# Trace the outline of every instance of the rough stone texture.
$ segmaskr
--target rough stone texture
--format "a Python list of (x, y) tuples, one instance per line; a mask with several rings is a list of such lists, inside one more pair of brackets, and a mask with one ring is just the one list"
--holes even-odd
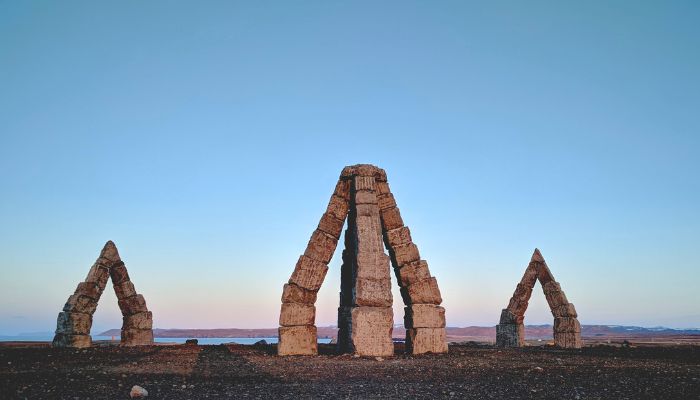
[(442, 303), (441, 295), (438, 287), (436, 278), (432, 277), (407, 286), (401, 289), (402, 296), (404, 300), (405, 304), (433, 304), (438, 305)]
[(142, 330), (138, 329), (122, 329), (121, 334), (121, 345), (126, 346), (148, 345), (153, 344), (153, 333), (151, 329), (146, 329)]
[(112, 285), (117, 285), (130, 280), (128, 272), (123, 262), (118, 262), (110, 268), (110, 274), (112, 281)]
[(355, 283), (354, 300), (354, 304), (358, 306), (381, 307), (392, 307), (393, 297), (391, 291), (391, 282), (389, 278), (379, 280), (369, 279), (360, 279), (358, 278)]
[(52, 342), (52, 346), (57, 347), (62, 347), (83, 348), (91, 346), (91, 335), (69, 335), (58, 333), (56, 333)]
[(298, 260), (293, 273), (288, 282), (308, 290), (313, 291), (318, 291), (327, 273), (328, 269), (327, 264), (304, 255), (302, 255)]
[(339, 196), (333, 195), (330, 200), (326, 212), (332, 215), (336, 218), (343, 221), (346, 219), (349, 207), (348, 202), (345, 198)]
[(446, 332), (444, 328), (415, 328), (407, 330), (406, 341), (407, 351), (413, 354), (436, 353), (444, 353), (448, 352), (448, 345), (446, 339)]
[(57, 320), (57, 327), (56, 332), (57, 334), (72, 335), (89, 335), (92, 322), (92, 315), (88, 314), (65, 312), (59, 312)]
[(83, 295), (77, 294), (72, 294), (68, 299), (62, 311), (77, 313), (90, 314), (91, 316), (95, 312), (97, 305), (97, 301), (89, 297)]
[(351, 312), (352, 326), (351, 334), (354, 347), (354, 353), (363, 356), (392, 356), (394, 348), (392, 339), (393, 323), (393, 313), (391, 307), (354, 307)]
[(113, 287), (115, 291), (116, 297), (119, 299), (123, 299), (137, 295), (136, 289), (131, 281), (126, 281), (119, 284), (115, 284)]
[(370, 252), (366, 252), (357, 254), (356, 263), (356, 270), (355, 275), (358, 280), (389, 280), (390, 261), (389, 257), (385, 254), (377, 252), (372, 253)]
[(581, 346), (580, 329), (580, 324), (577, 319), (577, 313), (573, 304), (569, 303), (559, 283), (555, 281), (551, 272), (538, 249), (535, 249), (530, 262), (522, 278), (509, 302), (508, 307), (502, 311), (500, 323), (497, 327), (497, 345), (503, 347), (519, 347), (524, 345), (524, 329), (523, 320), (534, 285), (539, 280), (554, 319), (554, 333), (556, 346), (568, 348), (577, 348)]
[(445, 328), (445, 309), (439, 306), (427, 304), (416, 304), (405, 307), (404, 325), (407, 329), (418, 328)]
[(305, 252), (304, 255), (317, 261), (327, 264), (329, 263), (336, 248), (338, 240), (322, 231), (317, 229), (312, 235)]
[(123, 322), (122, 329), (127, 330), (135, 329), (138, 330), (148, 330), (152, 329), (152, 314), (149, 310), (148, 312), (144, 312), (130, 315), (123, 317)]
[(317, 291), (308, 290), (300, 287), (295, 284), (285, 284), (283, 289), (282, 300), (283, 303), (292, 303), (315, 304), (317, 296)]
[(386, 194), (381, 194), (377, 196), (377, 200), (380, 210), (391, 208), (395, 208), (397, 205), (394, 197), (393, 194), (389, 193), (384, 193)]
[(290, 326), (313, 325), (315, 320), (315, 307), (314, 305), (298, 303), (282, 303), (279, 321), (280, 326)]
[(377, 198), (375, 193), (371, 191), (366, 191), (362, 190), (364, 191), (358, 191), (355, 196), (355, 204), (359, 205), (364, 204), (377, 204)]
[(347, 203), (350, 199), (350, 189), (351, 179), (340, 179), (336, 185), (334, 192), (334, 195), (339, 197), (343, 199)]
[(311, 325), (303, 326), (280, 327), (279, 332), (278, 355), (313, 355), (317, 354), (317, 331), (315, 326)]
[(521, 347), (525, 344), (524, 337), (525, 339), (524, 324), (507, 324), (501, 323), (496, 326), (496, 345), (499, 347)]
[(399, 228), (403, 226), (403, 221), (401, 217), (400, 212), (398, 207), (393, 207), (381, 210), (380, 211), (380, 215), (382, 220), (382, 224), (385, 230), (390, 230)]
[[(96, 301), (99, 300), (104, 290), (104, 287), (95, 282), (85, 281), (87, 282), (80, 282), (75, 290), (75, 294), (82, 295), (91, 298)], [(107, 277), (109, 276), (107, 272)]]
[(394, 260), (394, 265), (398, 266), (399, 268), (406, 264), (416, 261), (420, 260), (420, 255), (418, 249), (416, 245), (412, 243), (408, 243), (393, 247), (391, 254)]
[(101, 264), (96, 262), (89, 271), (85, 281), (86, 282), (94, 283), (103, 290), (106, 286), (106, 284), (110, 276), (109, 268)]
[(402, 245), (412, 243), (412, 240), (409, 227), (402, 226), (401, 227), (394, 229), (386, 231), (386, 241), (391, 248)]
[(344, 220), (338, 219), (332, 214), (328, 213), (324, 213), (318, 225), (318, 229), (328, 234), (336, 239), (339, 239), (341, 234), (344, 223)]
[(394, 269), (398, 282), (401, 287), (405, 287), (426, 279), (430, 278), (430, 273), (428, 265), (424, 259), (406, 264), (399, 268)]
[(123, 299), (118, 299), (118, 304), (121, 310), (123, 316), (125, 316), (148, 311), (144, 297), (139, 294), (138, 295)]

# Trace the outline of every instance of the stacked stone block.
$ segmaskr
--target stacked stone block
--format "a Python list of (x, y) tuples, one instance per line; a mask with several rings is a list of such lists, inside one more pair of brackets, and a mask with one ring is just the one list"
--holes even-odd
[(278, 354), (283, 355), (308, 355), (317, 354), (317, 331), (315, 325), (315, 303), (317, 295), (328, 269), (328, 265), (336, 248), (349, 209), (350, 181), (340, 179), (317, 228), (313, 233), (305, 251), (298, 261), (288, 283), (284, 285), (280, 318)]
[(121, 340), (121, 345), (136, 345), (149, 344), (153, 343), (152, 326), (152, 315), (147, 309), (143, 296), (138, 294), (130, 280), (125, 266), (121, 259), (113, 242), (108, 241), (98, 258), (91, 268), (84, 282), (79, 283), (73, 295), (69, 297), (62, 311), (58, 315), (56, 332), (53, 342), (54, 347), (89, 347), (91, 343), (90, 331), (92, 323), (92, 317), (108, 281), (111, 277), (123, 316)]
[(348, 227), (346, 231), (343, 264), (341, 268), (341, 282), (340, 305), (338, 315), (338, 347), (341, 352), (349, 352), (366, 356), (387, 356), (393, 354), (393, 343), (392, 339), (393, 321), (389, 258), (384, 252), (380, 216), (376, 193), (376, 183), (374, 174), (365, 173), (349, 177), (351, 184), (350, 211), (348, 218)]
[(531, 260), (506, 309), (502, 310), (500, 320), (497, 326), (497, 346), (504, 347), (519, 347), (524, 346), (524, 316), (532, 291), (537, 280), (542, 284), (543, 290), (554, 319), (554, 341), (556, 346), (564, 348), (580, 348), (582, 344), (580, 332), (581, 328), (574, 305), (568, 301), (559, 284), (555, 280), (539, 250), (536, 248)]

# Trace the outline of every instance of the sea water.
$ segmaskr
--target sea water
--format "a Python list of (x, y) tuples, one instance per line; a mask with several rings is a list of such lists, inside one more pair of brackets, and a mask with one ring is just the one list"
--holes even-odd
[[(260, 337), (254, 338), (250, 337), (238, 338), (233, 337), (229, 338), (196, 338), (199, 345), (215, 345), (229, 343), (243, 344), (248, 345), (253, 344), (261, 340), (265, 340), (268, 344), (273, 344), (278, 342), (278, 337)], [(24, 341), (33, 342), (51, 342), (53, 339), (53, 335), (29, 335), (23, 336), (0, 336), (0, 342), (15, 341), (20, 342)], [(182, 338), (158, 337), (153, 340), (158, 343), (172, 343), (181, 344), (190, 338), (180, 337)], [(96, 335), (91, 337), (93, 341), (108, 341), (113, 339), (118, 342), (119, 337), (103, 336)], [(331, 338), (319, 338), (318, 343), (326, 344), (331, 342)]]

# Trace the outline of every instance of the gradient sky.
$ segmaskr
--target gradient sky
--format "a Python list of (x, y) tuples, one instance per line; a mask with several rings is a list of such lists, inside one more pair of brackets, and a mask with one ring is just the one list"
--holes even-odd
[[(495, 2), (440, 1), (194, 2), (157, 1), (83, 2), (0, 1), (0, 334), (55, 330), (55, 317), (109, 239), (115, 241), (139, 292), (144, 294), (158, 328), (276, 327), (282, 288), (326, 206), (342, 166), (369, 162), (385, 168), (405, 222), (440, 284), (449, 326), (494, 325), (537, 246), (585, 324), (631, 324), (649, 326), (700, 327), (700, 25), (700, 3), (695, 1)], [(317, 325), (335, 324), (340, 277), (339, 249), (317, 302)], [(98, 306), (93, 331), (120, 327), (121, 319), (111, 287)], [(552, 323), (542, 292), (536, 289), (525, 323)], [(402, 321), (400, 297), (395, 292), (395, 322)]]

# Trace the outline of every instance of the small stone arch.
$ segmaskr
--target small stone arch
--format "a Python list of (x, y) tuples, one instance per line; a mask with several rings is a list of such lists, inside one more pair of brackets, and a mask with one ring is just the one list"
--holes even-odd
[(317, 333), (315, 323), (315, 304), (318, 290), (323, 282), (346, 220), (348, 225), (344, 238), (344, 248), (342, 255), (340, 303), (338, 311), (338, 351), (371, 356), (392, 355), (394, 350), (392, 338), (393, 322), (390, 263), (394, 270), (405, 306), (406, 351), (413, 354), (430, 352), (437, 353), (447, 352), (444, 308), (439, 306), (442, 300), (436, 279), (430, 275), (427, 262), (421, 259), (417, 247), (412, 241), (409, 228), (405, 226), (393, 195), (390, 191), (385, 171), (373, 165), (362, 164), (344, 167), (329, 204), (288, 282), (284, 285), (280, 318), (278, 353), (282, 355), (317, 354)]
[(63, 309), (58, 315), (56, 332), (52, 343), (54, 347), (89, 347), (92, 343), (90, 333), (93, 315), (107, 282), (111, 278), (120, 309), (123, 316), (123, 323), (121, 331), (121, 345), (147, 345), (153, 343), (152, 320), (152, 313), (148, 311), (144, 297), (137, 293), (115, 245), (112, 241), (108, 241), (103, 248), (98, 258), (91, 268), (85, 280), (79, 283), (73, 295), (69, 297)]
[(553, 333), (555, 345), (564, 348), (578, 348), (582, 347), (581, 328), (574, 305), (569, 302), (560, 285), (554, 278), (539, 250), (535, 249), (530, 262), (506, 309), (503, 308), (497, 330), (497, 347), (521, 347), (525, 345), (524, 320), (524, 315), (536, 281), (540, 281), (547, 301), (554, 319)]

